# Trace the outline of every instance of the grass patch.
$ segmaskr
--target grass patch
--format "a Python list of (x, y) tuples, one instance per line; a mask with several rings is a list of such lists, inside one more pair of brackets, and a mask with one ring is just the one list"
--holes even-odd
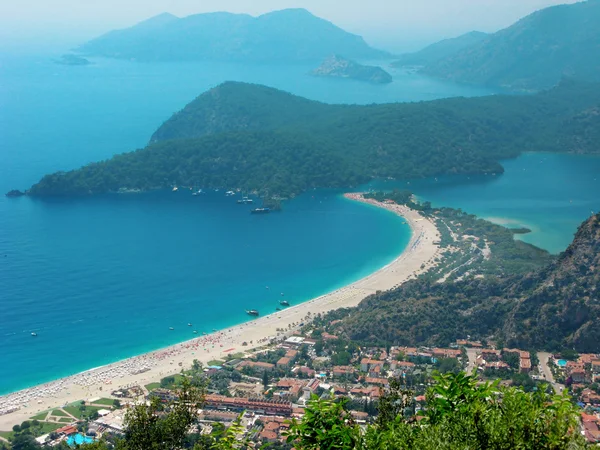
[(160, 383), (156, 382), (155, 383), (151, 383), (147, 385), (145, 385), (145, 388), (150, 392), (158, 388), (160, 388)]
[(36, 420), (41, 421), (45, 420), (48, 414), (48, 410), (44, 412), (40, 413), (30, 418), (30, 420)]
[(40, 430), (38, 436), (57, 430), (57, 429), (62, 427), (65, 425), (62, 423), (57, 423), (41, 422), (39, 427), (35, 427), (36, 430)]
[(14, 435), (15, 434), (11, 431), (0, 431), (0, 436), (8, 440), (11, 440)]
[(78, 419), (83, 419), (81, 418), (87, 417), (101, 409), (104, 407), (87, 406), (86, 404), (85, 410), (81, 411), (80, 408), (80, 403), (78, 403), (77, 406), (73, 405), (70, 405), (63, 408), (66, 412)]
[(112, 399), (106, 398), (102, 398), (93, 402), (94, 405), (102, 405), (110, 407), (114, 406), (114, 400)]
[(212, 360), (207, 363), (207, 366), (221, 366), (223, 365), (225, 361), (219, 360)]
[(60, 423), (70, 423), (74, 420), (72, 418), (68, 417), (62, 417), (57, 421)]
[(56, 409), (51, 412), (51, 413), (53, 416), (62, 417), (66, 417), (69, 415), (66, 413), (61, 409)]

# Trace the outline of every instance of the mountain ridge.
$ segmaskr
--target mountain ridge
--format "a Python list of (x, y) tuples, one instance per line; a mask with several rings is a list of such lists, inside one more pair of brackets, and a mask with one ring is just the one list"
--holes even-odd
[(589, 81), (600, 81), (600, 60), (596, 57), (600, 49), (600, 3), (596, 0), (589, 0), (572, 4), (558, 5), (539, 10), (521, 19), (514, 24), (491, 35), (486, 39), (426, 66), (423, 70), (424, 74), (463, 83), (493, 86), (523, 91), (536, 91), (546, 89), (556, 85), (564, 76)]
[(270, 12), (256, 17), (246, 14), (237, 14), (222, 12), (195, 14), (181, 18), (165, 13), (143, 21), (131, 27), (106, 33), (80, 46), (77, 50), (85, 55), (132, 59), (147, 61), (172, 61), (215, 60), (255, 62), (276, 61), (313, 61), (320, 60), (332, 53), (342, 53), (354, 58), (382, 58), (391, 56), (386, 52), (370, 47), (361, 36), (346, 32), (329, 21), (318, 17), (301, 7)]

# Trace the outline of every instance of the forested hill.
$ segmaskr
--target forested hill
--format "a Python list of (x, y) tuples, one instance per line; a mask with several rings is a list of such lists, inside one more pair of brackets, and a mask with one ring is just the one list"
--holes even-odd
[(508, 274), (483, 278), (471, 277), (463, 280), (438, 283), (427, 278), (409, 282), (395, 290), (368, 297), (337, 326), (337, 330), (354, 339), (409, 345), (420, 343), (435, 345), (446, 345), (468, 335), (475, 339), (494, 339), (505, 345), (523, 348), (556, 350), (563, 348), (573, 348), (581, 352), (600, 352), (600, 303), (598, 299), (600, 284), (600, 215), (594, 215), (581, 225), (573, 242), (564, 253), (545, 267), (527, 274)]
[(498, 160), (516, 156), (524, 151), (557, 151), (596, 152), (600, 150), (593, 138), (596, 121), (589, 114), (600, 105), (600, 86), (565, 81), (559, 88), (532, 96), (493, 96), (481, 98), (458, 98), (419, 103), (358, 106), (329, 105), (303, 99), (271, 88), (240, 83), (226, 83), (200, 96), (159, 128), (146, 148), (122, 155), (69, 172), (48, 175), (30, 189), (29, 195), (82, 195), (133, 189), (163, 188), (172, 183), (189, 186), (241, 188), (247, 191), (268, 191), (274, 195), (292, 195), (314, 187), (349, 187), (377, 178), (407, 179), (448, 174), (499, 173), (503, 170)]
[(512, 26), (497, 32), (482, 41), (427, 65), (424, 70), (426, 74), (461, 82), (482, 85), (499, 86), (517, 90), (533, 91), (550, 88), (558, 83), (562, 77), (567, 76), (590, 81), (600, 81), (600, 0), (589, 0), (567, 5), (553, 6), (536, 12), (520, 20)]
[(417, 52), (400, 55), (400, 58), (391, 65), (397, 67), (408, 66), (421, 66), (431, 64), (443, 59), (451, 56), (466, 48), (473, 46), (482, 42), (490, 36), (486, 33), (474, 31), (453, 38), (445, 39), (430, 45)]
[(217, 60), (251, 62), (319, 61), (333, 53), (341, 53), (351, 58), (366, 59), (389, 57), (388, 53), (372, 48), (359, 36), (347, 32), (328, 21), (315, 16), (305, 9), (287, 9), (275, 11), (255, 17), (245, 14), (235, 14), (222, 12), (191, 15), (181, 18), (168, 14), (161, 14), (129, 28), (112, 31), (82, 45), (78, 50), (87, 55), (132, 59), (147, 61), (172, 61)]

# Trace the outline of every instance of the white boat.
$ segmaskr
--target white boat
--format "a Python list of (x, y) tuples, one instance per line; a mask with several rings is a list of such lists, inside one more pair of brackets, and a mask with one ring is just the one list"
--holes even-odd
[(174, 330), (174, 328), (173, 327), (169, 327), (169, 330)]
[(178, 187), (176, 186), (174, 186), (172, 190), (172, 192), (174, 192), (178, 191)]
[(190, 323), (188, 323), (188, 327), (191, 327), (193, 325)]
[(37, 333), (33, 332), (32, 331), (31, 336), (35, 337), (36, 335), (37, 337)]
[(228, 196), (234, 196), (235, 194), (235, 192), (233, 191), (227, 191), (225, 195)]

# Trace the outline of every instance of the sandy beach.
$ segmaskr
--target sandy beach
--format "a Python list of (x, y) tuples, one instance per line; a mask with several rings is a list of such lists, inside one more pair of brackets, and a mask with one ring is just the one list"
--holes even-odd
[[(440, 250), (436, 243), (440, 238), (439, 232), (433, 223), (414, 210), (396, 204), (380, 203), (362, 198), (361, 194), (345, 194), (346, 198), (367, 203), (387, 209), (405, 218), (412, 230), (412, 237), (404, 252), (388, 265), (362, 279), (325, 295), (249, 322), (172, 346), (31, 388), (0, 397), (0, 430), (10, 430), (14, 424), (18, 424), (40, 412), (79, 400), (100, 397), (110, 397), (110, 392), (125, 386), (138, 385), (143, 386), (190, 367), (194, 359), (206, 363), (212, 360), (225, 358), (228, 354), (247, 352), (268, 342), (273, 338), (291, 334), (298, 324), (310, 320), (310, 316), (340, 308), (356, 306), (365, 297), (379, 290), (387, 290), (397, 286), (426, 270), (433, 264)], [(242, 342), (247, 342), (248, 346), (242, 346)]]

